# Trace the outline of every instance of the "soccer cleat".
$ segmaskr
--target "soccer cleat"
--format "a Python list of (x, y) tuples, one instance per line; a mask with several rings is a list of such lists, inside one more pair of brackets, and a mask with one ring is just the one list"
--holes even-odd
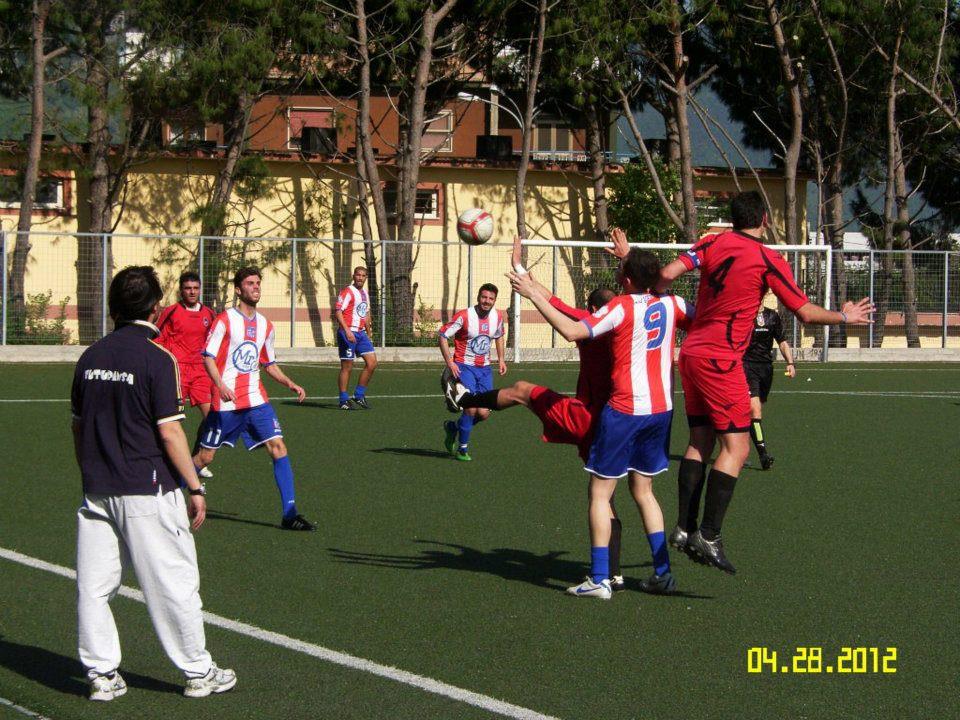
[(90, 680), (89, 695), (90, 700), (103, 702), (110, 701), (125, 694), (127, 690), (127, 686), (121, 675), (117, 672), (107, 675), (99, 675)]
[(211, 694), (222, 693), (230, 690), (236, 685), (237, 679), (235, 672), (231, 669), (220, 669), (214, 663), (205, 676), (198, 678), (188, 678), (183, 694), (187, 697), (196, 698), (206, 697)]
[(688, 550), (692, 556), (699, 561), (722, 570), (730, 574), (736, 574), (736, 569), (725, 555), (722, 540), (719, 535), (713, 540), (705, 540), (699, 530), (691, 534), (688, 541)]
[(281, 525), (282, 528), (287, 530), (311, 532), (315, 531), (317, 526), (313, 523), (309, 521), (303, 516), (298, 514), (293, 517), (287, 518), (283, 518)]
[(343, 402), (339, 405), (339, 409), (348, 411), (352, 411), (354, 409), (352, 405), (350, 400), (348, 400)]
[(445, 368), (441, 376), (441, 386), (446, 404), (448, 410), (453, 413), (460, 412), (462, 409), (459, 404), (465, 394), (469, 394), (469, 390), (456, 379), (449, 368)]
[(668, 570), (663, 575), (653, 574), (647, 579), (642, 581), (640, 584), (641, 591), (652, 594), (673, 594), (676, 590), (676, 580)]
[(614, 575), (610, 580), (610, 584), (612, 592), (617, 592), (625, 590), (625, 581), (623, 575)]
[(587, 576), (584, 581), (579, 585), (567, 588), (567, 593), (577, 597), (586, 597), (607, 600), (611, 599), (612, 595), (611, 583), (609, 579), (605, 579), (598, 583), (594, 583), (591, 577)]
[(444, 446), (448, 452), (452, 455), (456, 454), (457, 436), (458, 432), (456, 424), (450, 421), (444, 421), (443, 426), (445, 433)]
[(209, 469), (208, 467), (202, 467), (198, 473), (199, 477), (206, 479), (209, 479), (214, 477), (213, 473)]
[(458, 451), (455, 456), (456, 460), (462, 462), (471, 462), (472, 460), (471, 456), (466, 452), (462, 451)]
[(760, 457), (761, 466), (763, 471), (769, 470), (772, 466), (774, 464), (775, 458), (769, 454), (764, 453)]
[(354, 396), (353, 401), (357, 406), (365, 410), (371, 409), (365, 398), (366, 397), (358, 397)]
[(688, 532), (679, 526), (676, 526), (668, 538), (669, 545), (680, 551), (686, 551), (688, 544)]

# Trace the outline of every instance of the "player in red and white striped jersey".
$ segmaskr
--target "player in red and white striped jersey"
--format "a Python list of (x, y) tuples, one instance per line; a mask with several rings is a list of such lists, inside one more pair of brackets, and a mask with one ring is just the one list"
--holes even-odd
[(370, 305), (368, 294), (364, 288), (367, 278), (367, 268), (358, 265), (353, 272), (353, 282), (341, 291), (336, 302), (335, 315), (339, 326), (337, 337), (341, 367), (338, 379), (340, 409), (353, 410), (347, 390), (350, 376), (355, 359), (359, 356), (363, 358), (365, 364), (354, 393), (353, 402), (362, 409), (369, 409), (365, 396), (366, 388), (372, 375), (378, 365), (374, 347), (367, 332), (369, 326), (368, 317)]
[(217, 449), (223, 445), (233, 446), (242, 435), (249, 451), (264, 445), (272, 459), (275, 479), (281, 497), (282, 509), (282, 528), (305, 531), (316, 530), (315, 525), (298, 513), (295, 500), (293, 473), (278, 418), (268, 400), (266, 391), (260, 379), (260, 369), (296, 394), (300, 403), (306, 396), (305, 390), (287, 377), (276, 364), (273, 325), (255, 309), (261, 297), (261, 274), (258, 268), (249, 267), (238, 270), (233, 279), (238, 306), (226, 310), (217, 317), (203, 352), (205, 367), (216, 389), (213, 399), (213, 407), (202, 428), (201, 448), (193, 459), (199, 469), (211, 462)]
[[(486, 283), (479, 288), (476, 306), (456, 312), (451, 320), (442, 326), (438, 335), (438, 343), (447, 368), (470, 391), (476, 393), (493, 390), (493, 382), (490, 364), (490, 348), (492, 339), (497, 347), (499, 375), (504, 376), (507, 371), (504, 348), (504, 323), (502, 313), (494, 307), (498, 293), (497, 286)], [(491, 411), (485, 408), (472, 408), (464, 410), (457, 423), (444, 422), (445, 446), (459, 461), (471, 461), (468, 451), (469, 439), (473, 425), (486, 419)], [(454, 350), (451, 356), (449, 339), (454, 339)]]
[(572, 595), (610, 599), (609, 545), (611, 529), (609, 510), (618, 478), (629, 475), (630, 487), (644, 523), (653, 558), (654, 574), (644, 584), (645, 591), (661, 593), (673, 592), (676, 584), (670, 569), (662, 512), (652, 490), (652, 476), (667, 471), (672, 408), (672, 373), (674, 340), (677, 327), (686, 327), (690, 314), (682, 298), (649, 294), (650, 288), (658, 281), (660, 269), (654, 254), (634, 248), (621, 262), (617, 277), (627, 294), (619, 296), (582, 322), (573, 321), (552, 305), (528, 275), (509, 273), (514, 290), (531, 299), (547, 321), (571, 342), (612, 334), (612, 391), (610, 401), (603, 410), (585, 468), (591, 473), (590, 498), (591, 574), (582, 584), (567, 589)]

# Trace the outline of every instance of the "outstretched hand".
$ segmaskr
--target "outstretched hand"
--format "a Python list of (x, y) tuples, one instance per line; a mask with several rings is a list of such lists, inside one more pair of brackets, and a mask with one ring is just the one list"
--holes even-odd
[(525, 298), (530, 299), (536, 290), (536, 284), (529, 272), (522, 275), (512, 271), (505, 274), (509, 280), (514, 291)]
[(870, 324), (873, 322), (872, 315), (876, 310), (874, 303), (868, 298), (864, 298), (857, 302), (849, 301), (843, 305), (842, 312), (847, 316), (846, 324)]
[(511, 268), (514, 268), (518, 265), (522, 265), (522, 239), (518, 236), (515, 235), (513, 242), (511, 260)]
[(605, 252), (622, 259), (629, 253), (630, 247), (625, 232), (620, 228), (614, 228), (611, 232), (611, 238), (614, 248), (604, 248)]

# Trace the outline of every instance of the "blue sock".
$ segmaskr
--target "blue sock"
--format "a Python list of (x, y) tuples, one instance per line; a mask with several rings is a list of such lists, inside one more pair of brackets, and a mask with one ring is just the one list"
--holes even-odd
[(468, 445), (471, 432), (474, 422), (473, 416), (465, 413), (460, 416), (460, 417), (457, 423), (458, 431), (459, 429), (459, 441), (461, 448), (465, 448)]
[(600, 547), (591, 547), (591, 574), (593, 582), (599, 584), (601, 581), (609, 578), (609, 549), (607, 545)]
[(363, 399), (365, 396), (365, 390), (366, 390), (365, 386), (357, 385), (355, 391), (354, 396), (359, 399)]
[(281, 498), (283, 518), (289, 518), (294, 517), (297, 513), (295, 502), (294, 483), (294, 476), (288, 455), (273, 461), (275, 479)]
[(339, 394), (339, 400), (340, 404), (344, 404), (344, 403), (348, 402), (349, 398), (348, 392), (344, 391), (340, 391)]
[(670, 571), (670, 566), (669, 555), (666, 543), (664, 531), (646, 535), (650, 546), (652, 555), (655, 574), (662, 575)]

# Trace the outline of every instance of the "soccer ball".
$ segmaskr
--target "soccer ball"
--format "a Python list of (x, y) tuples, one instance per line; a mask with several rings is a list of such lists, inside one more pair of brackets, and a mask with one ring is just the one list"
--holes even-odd
[(471, 208), (460, 214), (457, 224), (457, 232), (461, 240), (470, 245), (479, 245), (485, 243), (491, 238), (494, 228), (493, 218), (489, 213), (480, 208)]

